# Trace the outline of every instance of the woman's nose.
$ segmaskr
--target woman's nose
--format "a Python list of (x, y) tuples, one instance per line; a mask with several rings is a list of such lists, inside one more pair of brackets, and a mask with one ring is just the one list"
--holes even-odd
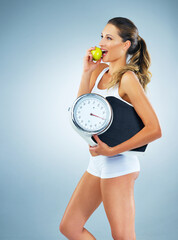
[(102, 47), (104, 46), (104, 43), (102, 38), (100, 42), (99, 41), (99, 46)]

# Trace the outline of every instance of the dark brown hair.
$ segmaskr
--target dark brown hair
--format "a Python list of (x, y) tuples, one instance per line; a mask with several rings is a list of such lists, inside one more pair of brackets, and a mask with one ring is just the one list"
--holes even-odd
[(146, 90), (146, 86), (151, 80), (152, 75), (150, 71), (148, 70), (150, 66), (151, 62), (150, 56), (148, 52), (146, 44), (143, 38), (140, 37), (137, 28), (132, 21), (126, 18), (120, 17), (117, 17), (110, 19), (107, 24), (111, 24), (118, 28), (118, 35), (122, 38), (123, 42), (127, 41), (128, 39), (131, 43), (131, 45), (129, 48), (127, 52), (127, 58), (129, 54), (131, 56), (128, 63), (123, 67), (120, 71), (113, 73), (111, 81), (108, 86), (108, 88), (109, 88), (120, 82), (121, 79), (123, 74), (129, 70), (135, 72), (144, 90)]

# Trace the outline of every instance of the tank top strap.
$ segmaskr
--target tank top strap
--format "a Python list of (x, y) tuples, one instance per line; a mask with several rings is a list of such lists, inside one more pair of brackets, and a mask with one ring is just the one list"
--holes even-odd
[(112, 89), (112, 92), (113, 96), (118, 97), (116, 98), (120, 97), (119, 94), (119, 84), (114, 85), (111, 89)]
[(98, 76), (96, 82), (95, 83), (96, 88), (97, 87), (99, 82), (104, 74), (109, 68), (110, 67), (105, 67), (107, 68), (104, 68)]

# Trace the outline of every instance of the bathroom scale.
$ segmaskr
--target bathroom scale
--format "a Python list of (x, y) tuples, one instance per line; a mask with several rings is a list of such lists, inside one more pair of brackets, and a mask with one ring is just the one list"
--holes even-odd
[[(70, 118), (72, 126), (78, 134), (80, 134), (84, 139), (90, 146), (94, 146), (98, 144), (97, 143), (93, 136), (93, 135), (97, 134), (101, 140), (109, 146), (113, 147), (129, 139), (139, 132), (144, 126), (144, 125), (141, 119), (138, 115), (133, 106), (126, 103), (118, 98), (111, 96), (104, 97), (98, 94), (92, 93), (84, 94), (78, 97), (74, 102), (72, 106), (68, 109), (70, 114)], [(140, 147), (129, 150), (129, 151), (140, 152), (145, 152), (147, 144)]]

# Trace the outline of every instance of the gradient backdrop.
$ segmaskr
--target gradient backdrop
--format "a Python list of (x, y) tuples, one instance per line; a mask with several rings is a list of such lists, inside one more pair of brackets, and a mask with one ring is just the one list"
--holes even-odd
[[(177, 92), (178, 88), (177, 45), (178, 34), (177, 30), (177, 2), (172, 0), (128, 1), (98, 1), (94, 0), (86, 1), (78, 0), (74, 1), (46, 0), (0, 0), (0, 109), (1, 113), (0, 126), (0, 240), (65, 240), (58, 228), (65, 209), (76, 186), (88, 165), (89, 157), (88, 145), (74, 131), (70, 125), (67, 113), (68, 108), (76, 98), (83, 67), (83, 58), (87, 49), (98, 44), (100, 40), (100, 34), (109, 19), (118, 16), (129, 18), (137, 25), (140, 34), (145, 40), (152, 59), (151, 71), (153, 75), (152, 80), (148, 87), (148, 97), (159, 118), (162, 129), (162, 138), (150, 143), (145, 157), (140, 157), (141, 171), (135, 185), (136, 223), (137, 240), (177, 240), (178, 210), (178, 181), (177, 174), (178, 170), (177, 143)], [(112, 240), (110, 228), (102, 203), (89, 219), (85, 226), (98, 240)]]

